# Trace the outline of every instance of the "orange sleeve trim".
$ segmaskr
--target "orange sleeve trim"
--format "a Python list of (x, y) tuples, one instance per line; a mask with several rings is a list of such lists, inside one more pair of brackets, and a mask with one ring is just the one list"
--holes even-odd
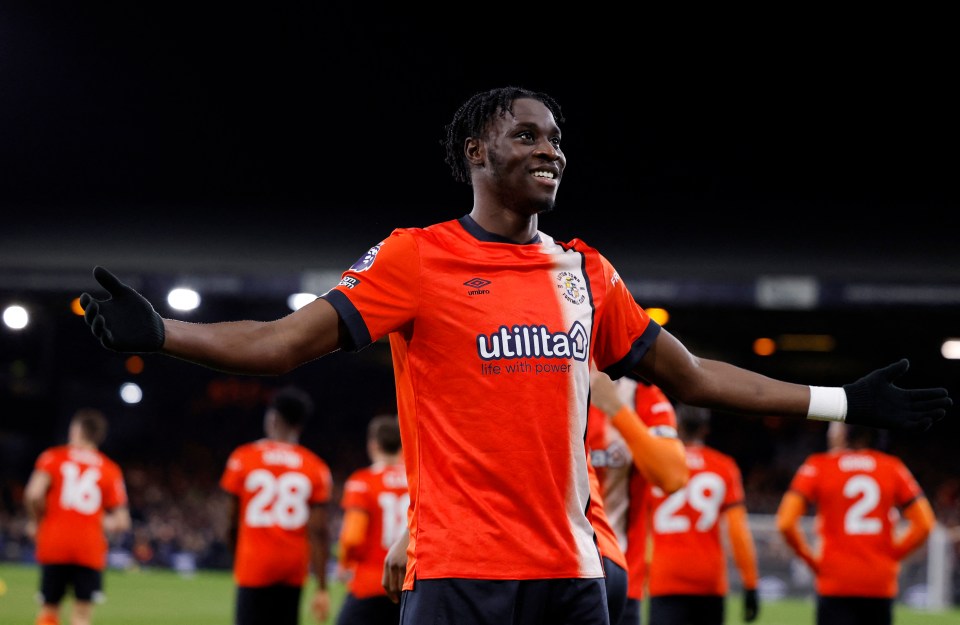
[(799, 525), (799, 521), (806, 509), (806, 500), (798, 493), (789, 490), (783, 497), (776, 517), (777, 527), (789, 547), (802, 559), (810, 565), (814, 562), (813, 554)]
[(364, 511), (358, 508), (349, 508), (344, 515), (339, 540), (339, 547), (338, 560), (342, 563), (349, 562), (352, 558), (352, 551), (359, 546), (363, 544), (367, 530), (369, 519), (368, 514)]
[(749, 526), (746, 508), (742, 505), (729, 508), (726, 513), (733, 556), (736, 565), (740, 573), (742, 583), (745, 589), (752, 590), (756, 589), (758, 584), (758, 567), (755, 546)]
[(908, 529), (894, 542), (894, 553), (898, 560), (903, 559), (922, 544), (928, 537), (936, 522), (935, 515), (929, 502), (926, 498), (918, 498), (908, 507), (904, 511), (904, 515), (910, 524)]
[(646, 479), (666, 492), (671, 493), (683, 487), (689, 478), (689, 472), (686, 463), (683, 444), (677, 439), (665, 438), (652, 435), (637, 413), (624, 405), (611, 419), (611, 423), (620, 432), (630, 449), (634, 464)]

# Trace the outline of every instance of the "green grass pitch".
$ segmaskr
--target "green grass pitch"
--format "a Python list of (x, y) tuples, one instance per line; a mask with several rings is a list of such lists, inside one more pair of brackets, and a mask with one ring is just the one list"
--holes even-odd
[[(95, 608), (94, 621), (96, 625), (232, 625), (233, 587), (231, 573), (224, 571), (201, 571), (188, 578), (167, 570), (145, 569), (137, 571), (107, 570), (104, 582), (107, 601)], [(0, 621), (5, 625), (32, 625), (37, 607), (35, 600), (40, 570), (34, 565), (0, 563)], [(762, 602), (757, 625), (813, 625), (813, 599)], [(894, 619), (895, 625), (960, 625), (960, 609), (938, 612), (915, 610), (897, 604)], [(727, 609), (727, 624), (742, 623), (740, 598), (735, 594), (730, 597)], [(330, 589), (334, 617), (343, 597), (343, 587), (335, 582)], [(307, 609), (306, 595), (302, 607), (301, 625), (315, 623)], [(68, 614), (62, 613), (60, 622), (69, 622)], [(312, 580), (307, 586), (308, 592), (313, 590)], [(69, 609), (69, 599), (63, 607)]]

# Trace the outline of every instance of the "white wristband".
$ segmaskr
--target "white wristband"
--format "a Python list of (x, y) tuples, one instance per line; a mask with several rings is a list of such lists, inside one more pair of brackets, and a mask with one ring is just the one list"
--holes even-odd
[(847, 400), (845, 390), (841, 387), (830, 387), (810, 386), (810, 397), (807, 418), (812, 420), (844, 422), (847, 410)]

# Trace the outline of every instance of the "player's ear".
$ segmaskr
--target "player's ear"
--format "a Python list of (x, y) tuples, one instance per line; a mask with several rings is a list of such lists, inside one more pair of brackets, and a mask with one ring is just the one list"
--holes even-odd
[(469, 163), (473, 166), (483, 166), (485, 159), (485, 148), (483, 140), (477, 137), (469, 137), (465, 140), (464, 147), (464, 153)]

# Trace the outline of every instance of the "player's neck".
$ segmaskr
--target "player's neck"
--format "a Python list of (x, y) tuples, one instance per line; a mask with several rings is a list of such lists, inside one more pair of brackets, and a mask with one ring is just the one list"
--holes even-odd
[(293, 445), (298, 443), (299, 439), (299, 435), (294, 432), (277, 432), (268, 438), (278, 442), (285, 443)]
[(536, 238), (538, 227), (538, 214), (529, 215), (503, 207), (490, 205), (489, 203), (476, 203), (470, 213), (470, 217), (482, 228), (488, 232), (509, 239), (518, 243), (526, 243)]

